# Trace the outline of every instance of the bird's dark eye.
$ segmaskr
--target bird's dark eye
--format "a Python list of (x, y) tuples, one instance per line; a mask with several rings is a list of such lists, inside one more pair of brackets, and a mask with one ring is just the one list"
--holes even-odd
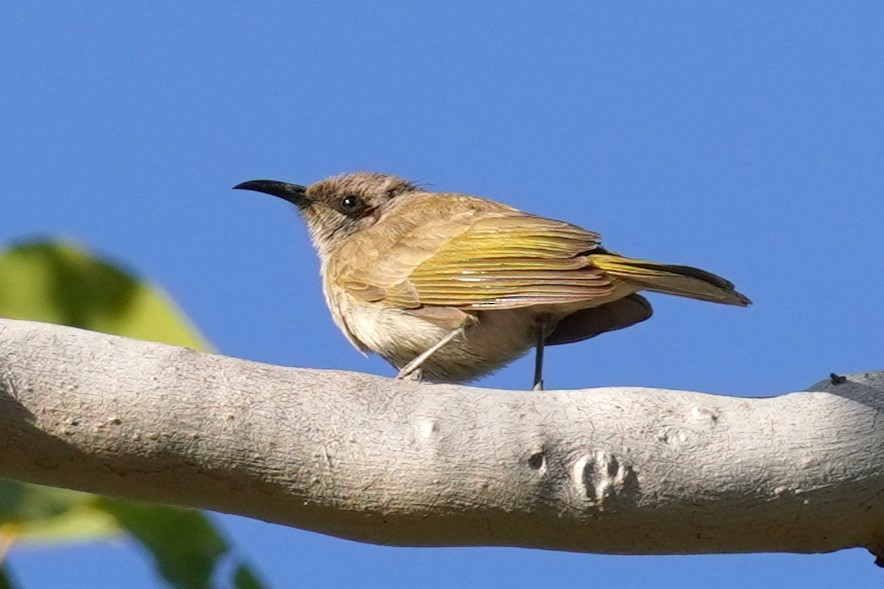
[(361, 198), (357, 196), (353, 195), (348, 195), (341, 198), (340, 205), (343, 212), (352, 213), (360, 210), (363, 206), (363, 202)]

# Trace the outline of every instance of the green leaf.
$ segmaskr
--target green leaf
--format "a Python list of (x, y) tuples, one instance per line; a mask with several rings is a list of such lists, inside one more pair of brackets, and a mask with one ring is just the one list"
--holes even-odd
[[(186, 346), (196, 349), (208, 349), (205, 339), (193, 328), (165, 293), (110, 262), (94, 256), (75, 244), (49, 241), (31, 241), (14, 246), (0, 254), (0, 316), (62, 324), (137, 338)], [(15, 533), (20, 541), (50, 541), (95, 539), (118, 533), (119, 527), (114, 519), (95, 506), (94, 495), (10, 481), (0, 481), (0, 523), (15, 523)]]
[(12, 577), (7, 566), (3, 565), (5, 566), (0, 567), (0, 589), (15, 589), (18, 585), (14, 582)]
[(0, 522), (14, 539), (27, 543), (95, 539), (103, 539), (119, 533), (120, 528), (115, 518), (98, 506), (94, 495), (68, 490), (10, 481), (0, 481)]
[[(208, 589), (213, 586), (212, 581), (224, 557), (229, 555), (230, 547), (217, 531), (206, 515), (196, 510), (173, 508), (164, 506), (121, 501), (104, 497), (102, 503), (107, 511), (114, 514), (122, 525), (145, 546), (155, 560), (159, 573), (171, 586), (181, 589)], [(245, 563), (238, 563), (233, 575), (233, 586), (248, 589), (258, 589), (262, 586), (254, 572)]]
[[(33, 241), (15, 246), (0, 255), (0, 316), (48, 322), (204, 350), (210, 347), (165, 293), (112, 263), (94, 256), (75, 244), (46, 241)], [(19, 540), (35, 541), (84, 539), (102, 537), (125, 530), (142, 543), (154, 559), (160, 575), (173, 587), (184, 589), (212, 588), (214, 579), (220, 581), (219, 565), (231, 558), (228, 542), (207, 517), (199, 511), (130, 502), (71, 491), (9, 481), (0, 481), (0, 533)], [(236, 561), (226, 584), (241, 589), (260, 589), (262, 585), (255, 574), (245, 563)], [(9, 581), (0, 569), (0, 589)]]
[(262, 589), (263, 585), (250, 568), (242, 564), (236, 567), (233, 577), (233, 587), (236, 589)]
[(107, 261), (91, 255), (73, 243), (34, 241), (15, 246), (0, 256), (0, 316), (61, 324), (108, 333), (184, 346), (204, 350), (209, 347), (206, 342), (164, 292)]

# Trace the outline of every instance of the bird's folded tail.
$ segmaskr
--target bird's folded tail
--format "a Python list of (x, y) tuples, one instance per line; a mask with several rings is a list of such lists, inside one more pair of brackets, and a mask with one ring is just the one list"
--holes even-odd
[(666, 264), (624, 257), (612, 254), (591, 254), (587, 257), (591, 266), (598, 268), (611, 275), (639, 286), (643, 290), (686, 297), (711, 302), (741, 306), (747, 306), (752, 303), (749, 298), (735, 290), (732, 283), (714, 274), (692, 267)]

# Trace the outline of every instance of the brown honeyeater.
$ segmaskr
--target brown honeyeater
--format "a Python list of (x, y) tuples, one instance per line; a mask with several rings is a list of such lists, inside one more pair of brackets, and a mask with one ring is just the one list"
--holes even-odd
[(359, 351), (378, 353), (399, 370), (399, 377), (411, 376), (437, 382), (467, 382), (490, 373), (536, 348), (534, 388), (542, 388), (543, 346), (576, 342), (639, 323), (652, 315), (651, 305), (638, 291), (657, 292), (730, 305), (747, 306), (751, 301), (724, 278), (699, 269), (621, 256), (602, 247), (599, 235), (572, 224), (526, 213), (496, 201), (464, 194), (430, 192), (397, 176), (362, 172), (331, 177), (306, 187), (272, 180), (252, 180), (233, 187), (275, 195), (295, 205), (303, 216), (320, 259), (324, 294), (335, 323)]

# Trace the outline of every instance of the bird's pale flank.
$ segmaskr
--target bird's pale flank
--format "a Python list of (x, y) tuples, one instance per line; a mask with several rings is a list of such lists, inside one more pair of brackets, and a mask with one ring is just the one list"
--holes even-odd
[(352, 173), (323, 180), (307, 187), (270, 180), (253, 180), (234, 187), (276, 195), (296, 205), (303, 215), (320, 258), (324, 293), (335, 322), (358, 350), (377, 353), (399, 369), (399, 377), (414, 376), (437, 382), (465, 382), (486, 375), (536, 348), (534, 388), (541, 388), (543, 346), (575, 342), (641, 322), (652, 315), (651, 305), (638, 291), (658, 292), (743, 307), (751, 302), (724, 279), (699, 269), (628, 258), (602, 248), (599, 235), (568, 223), (532, 215), (491, 200), (458, 193), (433, 193), (398, 177), (373, 173)]

